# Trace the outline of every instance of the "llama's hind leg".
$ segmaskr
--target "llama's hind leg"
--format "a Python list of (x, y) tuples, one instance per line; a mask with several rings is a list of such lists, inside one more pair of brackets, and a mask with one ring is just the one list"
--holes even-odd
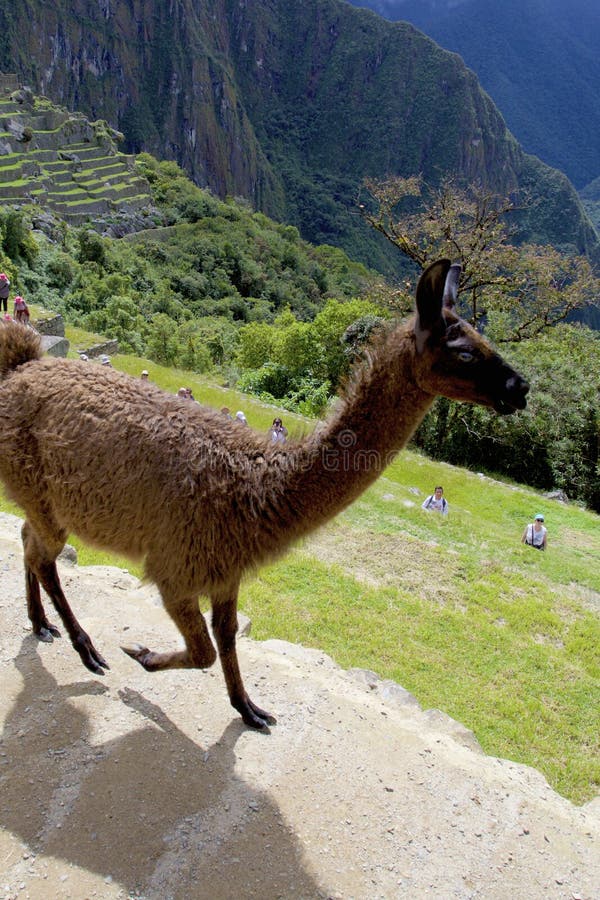
[(39, 583), (38, 578), (27, 564), (25, 565), (26, 587), (26, 592), (28, 615), (32, 625), (33, 632), (40, 641), (47, 642), (52, 642), (54, 637), (61, 637), (59, 629), (47, 620), (41, 599)]
[(122, 647), (123, 651), (138, 662), (148, 671), (176, 668), (209, 668), (215, 662), (217, 654), (211, 639), (203, 616), (200, 609), (197, 597), (175, 598), (165, 590), (161, 590), (164, 605), (184, 639), (186, 645), (184, 650), (167, 652), (154, 652), (143, 646), (129, 647)]
[(29, 523), (23, 529), (23, 537), (28, 594), (28, 607), (34, 630), (41, 621), (41, 628), (47, 628), (51, 635), (55, 636), (59, 634), (58, 629), (48, 623), (45, 617), (39, 593), (39, 582), (50, 598), (61, 619), (74, 647), (86, 667), (95, 674), (104, 675), (103, 669), (110, 667), (95, 648), (90, 638), (77, 621), (62, 590), (55, 562), (56, 557), (64, 544), (64, 538), (57, 540), (54, 552), (50, 551), (40, 539)]
[(31, 537), (32, 531), (30, 524), (26, 521), (22, 528), (21, 533), (25, 556), (25, 571), (26, 593), (28, 615), (32, 625), (33, 632), (41, 641), (52, 642), (54, 637), (60, 637), (60, 630), (48, 621), (42, 603), (38, 579), (27, 560), (27, 543), (34, 539)]
[(222, 596), (215, 594), (211, 595), (212, 605), (212, 626), (231, 704), (240, 713), (245, 724), (258, 729), (276, 723), (276, 718), (253, 703), (245, 690), (236, 651), (236, 636), (238, 627), (237, 614), (237, 589)]

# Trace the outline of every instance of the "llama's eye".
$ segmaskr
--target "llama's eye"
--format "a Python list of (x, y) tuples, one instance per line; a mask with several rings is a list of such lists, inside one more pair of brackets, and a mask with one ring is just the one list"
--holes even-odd
[(467, 351), (462, 351), (457, 354), (460, 361), (467, 363), (471, 362), (474, 358), (473, 354)]

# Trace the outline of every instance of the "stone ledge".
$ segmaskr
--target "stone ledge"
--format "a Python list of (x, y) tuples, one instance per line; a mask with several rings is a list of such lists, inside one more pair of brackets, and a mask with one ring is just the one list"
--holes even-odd
[(91, 359), (95, 359), (100, 357), (103, 355), (113, 355), (118, 353), (118, 340), (110, 340), (100, 344), (94, 345), (87, 349), (78, 350), (79, 353), (84, 353)]
[(70, 344), (66, 338), (53, 335), (41, 335), (41, 345), (44, 352), (51, 356), (55, 357), (66, 358), (67, 356)]

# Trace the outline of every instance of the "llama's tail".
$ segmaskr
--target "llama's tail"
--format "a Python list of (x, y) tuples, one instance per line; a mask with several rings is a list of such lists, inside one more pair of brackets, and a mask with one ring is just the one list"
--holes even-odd
[(41, 358), (42, 354), (40, 337), (33, 329), (16, 322), (0, 321), (0, 380), (5, 380), (15, 368), (29, 361)]

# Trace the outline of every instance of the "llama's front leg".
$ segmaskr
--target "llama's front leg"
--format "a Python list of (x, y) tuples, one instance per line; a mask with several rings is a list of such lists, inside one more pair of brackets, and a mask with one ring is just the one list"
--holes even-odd
[(216, 660), (216, 652), (200, 609), (197, 597), (180, 598), (176, 599), (166, 589), (160, 588), (165, 608), (173, 620), (184, 639), (186, 646), (184, 650), (158, 653), (141, 646), (120, 648), (148, 671), (154, 671), (173, 668), (209, 668)]
[(236, 648), (236, 635), (238, 627), (237, 616), (237, 591), (225, 597), (211, 596), (212, 604), (212, 626), (218, 648), (221, 663), (231, 704), (241, 715), (244, 722), (250, 726), (259, 729), (276, 723), (276, 718), (256, 705), (249, 697), (245, 690), (238, 662)]

